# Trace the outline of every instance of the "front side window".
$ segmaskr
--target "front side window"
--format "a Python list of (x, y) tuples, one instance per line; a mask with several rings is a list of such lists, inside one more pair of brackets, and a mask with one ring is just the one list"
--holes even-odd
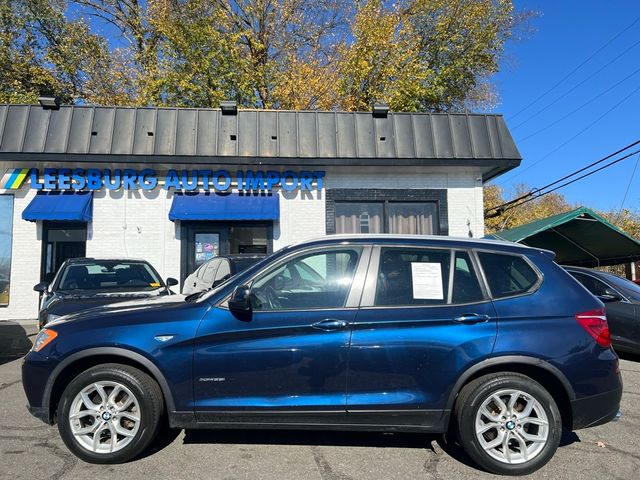
[(501, 298), (526, 293), (538, 282), (539, 278), (537, 274), (529, 264), (522, 256), (482, 252), (478, 252), (478, 256), (481, 262), (490, 291), (494, 298)]
[(203, 273), (202, 274), (202, 279), (203, 283), (208, 284), (212, 284), (217, 270), (220, 263), (220, 259), (214, 259), (205, 264)]
[(356, 248), (326, 251), (307, 254), (289, 260), (255, 279), (251, 287), (252, 306), (255, 311), (329, 308), (340, 308), (345, 306), (352, 283), (361, 250)]
[(109, 290), (113, 291), (128, 290), (153, 290), (161, 287), (162, 283), (158, 276), (148, 264), (141, 262), (97, 261), (93, 263), (68, 265), (61, 276), (58, 289), (63, 291), (84, 290)]
[(375, 300), (375, 306), (399, 306), (442, 305), (447, 303), (451, 252), (447, 250), (404, 248), (382, 248), (378, 273)]

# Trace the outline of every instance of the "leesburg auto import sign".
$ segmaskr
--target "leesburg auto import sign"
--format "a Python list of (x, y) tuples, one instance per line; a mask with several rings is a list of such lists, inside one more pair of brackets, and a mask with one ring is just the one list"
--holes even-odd
[(27, 180), (31, 189), (44, 190), (74, 191), (85, 190), (99, 190), (103, 188), (114, 190), (122, 189), (127, 190), (151, 190), (160, 187), (166, 190), (170, 189), (190, 191), (199, 189), (221, 191), (227, 191), (235, 187), (239, 190), (264, 191), (271, 191), (279, 187), (284, 191), (305, 190), (321, 190), (325, 171), (287, 171), (281, 172), (269, 170), (241, 170), (233, 172), (221, 169), (217, 170), (198, 169), (194, 170), (169, 170), (161, 175), (154, 169), (135, 170), (131, 169), (94, 169), (45, 168), (41, 173), (38, 169), (18, 168), (7, 170), (0, 183), (0, 189), (15, 190), (21, 188)]

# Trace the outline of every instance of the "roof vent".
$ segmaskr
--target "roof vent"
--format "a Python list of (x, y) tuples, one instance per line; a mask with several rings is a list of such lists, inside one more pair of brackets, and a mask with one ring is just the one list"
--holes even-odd
[(38, 101), (44, 110), (59, 110), (61, 102), (61, 98), (57, 96), (39, 96)]
[(223, 101), (220, 103), (220, 107), (223, 115), (237, 115), (238, 108), (237, 107), (237, 102), (235, 101)]
[(389, 106), (387, 104), (378, 102), (374, 102), (372, 109), (372, 113), (374, 118), (386, 118), (388, 114), (389, 110)]

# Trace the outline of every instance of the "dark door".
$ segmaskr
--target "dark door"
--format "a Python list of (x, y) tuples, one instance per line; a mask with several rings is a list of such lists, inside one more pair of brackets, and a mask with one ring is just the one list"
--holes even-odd
[(351, 342), (347, 405), (349, 415), (354, 423), (382, 423), (433, 426), (439, 422), (450, 390), (465, 367), (491, 355), (497, 332), (495, 312), (478, 280), (475, 263), (467, 252), (425, 248), (383, 247), (374, 249), (361, 308), (354, 323)]
[(83, 222), (79, 223), (43, 222), (43, 250), (41, 272), (41, 281), (51, 282), (57, 271), (64, 261), (70, 258), (86, 257), (87, 224)]
[[(194, 394), (198, 421), (237, 421), (241, 411), (250, 416), (253, 422), (273, 422), (292, 421), (286, 414), (295, 413), (297, 421), (316, 421), (318, 415), (345, 415), (347, 365), (351, 322), (354, 318), (369, 250), (361, 247), (340, 247), (299, 253), (258, 274), (251, 282), (253, 310), (250, 320), (239, 320), (224, 306), (213, 308), (202, 322), (196, 338), (194, 364)], [(234, 411), (234, 419), (227, 416), (229, 411)]]

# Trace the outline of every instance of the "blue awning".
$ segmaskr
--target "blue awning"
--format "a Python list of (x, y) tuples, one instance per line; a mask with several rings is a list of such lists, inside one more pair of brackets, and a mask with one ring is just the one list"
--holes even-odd
[(183, 193), (177, 192), (174, 197), (171, 209), (169, 213), (169, 220), (174, 221), (178, 220), (185, 221), (193, 220), (197, 221), (216, 220), (277, 220), (279, 216), (279, 198), (278, 194), (266, 195), (242, 194), (235, 192), (226, 194), (213, 192), (199, 193)]
[(67, 221), (88, 222), (92, 221), (92, 192), (65, 192), (53, 191), (51, 192), (38, 192), (34, 198), (25, 209), (22, 214), (23, 219), (29, 221), (45, 220), (54, 221)]

